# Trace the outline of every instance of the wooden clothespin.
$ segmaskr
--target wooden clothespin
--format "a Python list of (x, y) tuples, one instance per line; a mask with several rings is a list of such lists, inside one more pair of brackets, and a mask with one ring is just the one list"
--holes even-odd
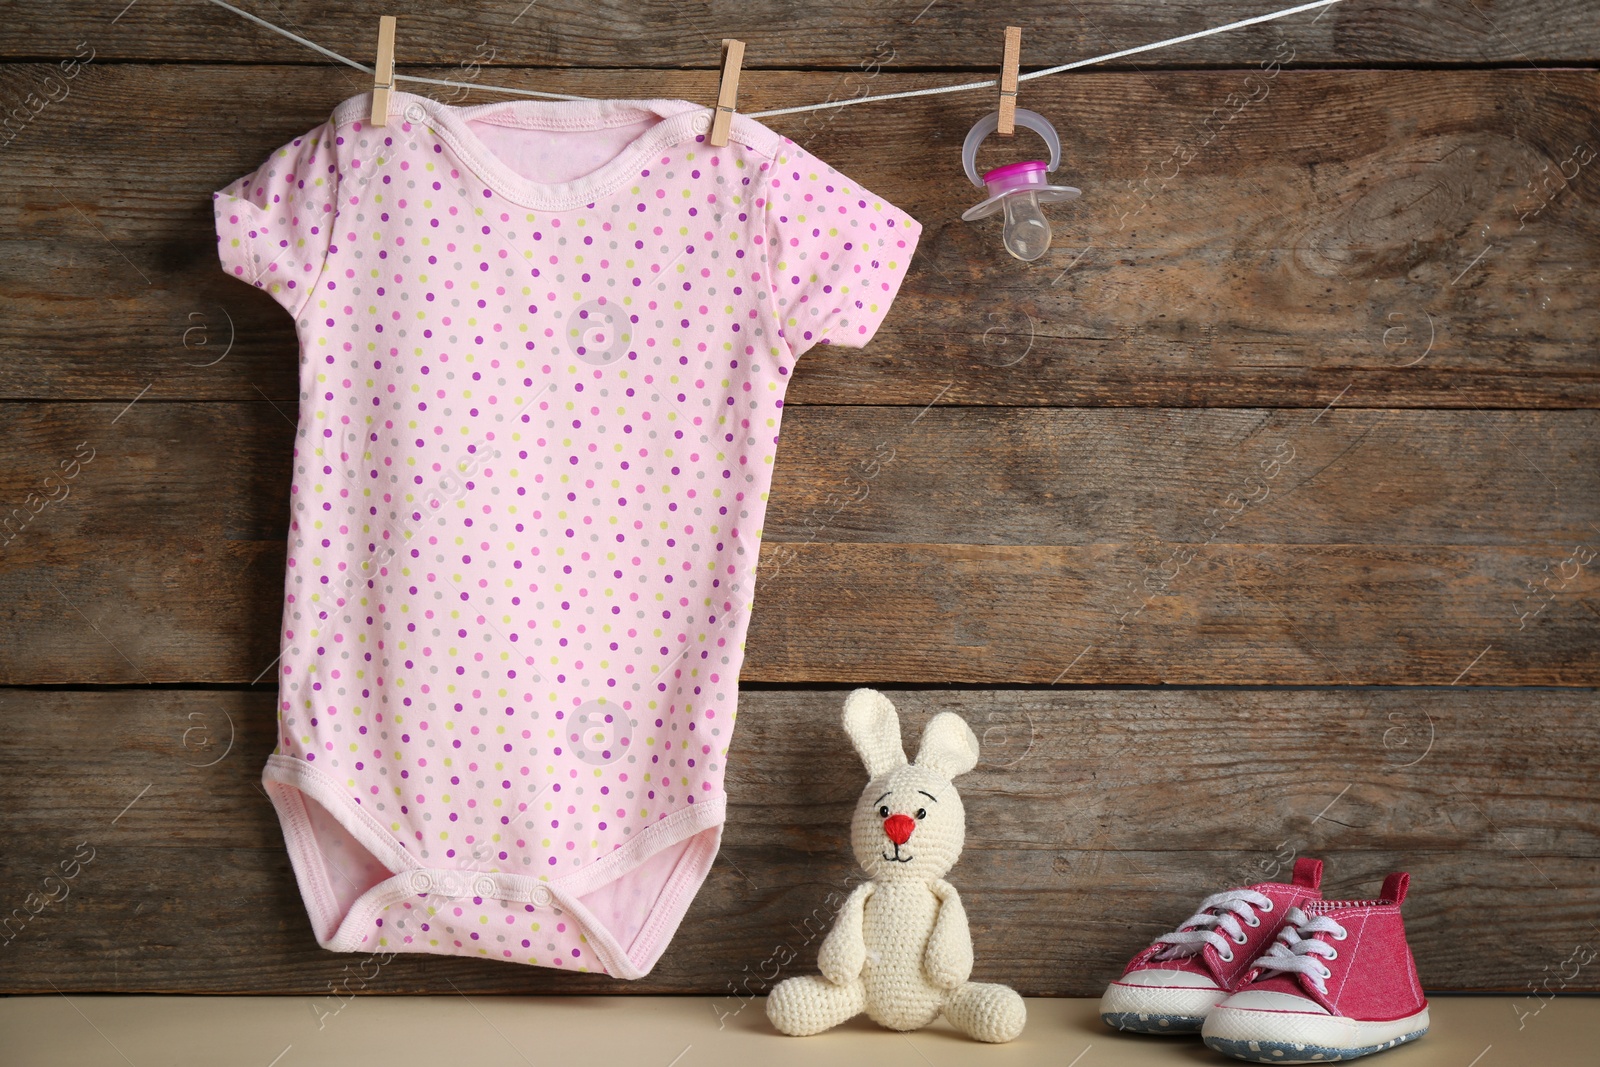
[(1020, 27), (1008, 26), (1005, 30), (1003, 64), (1000, 78), (998, 135), (1009, 137), (1015, 133), (1015, 115), (1018, 86), (1018, 70), (1020, 59)]
[(374, 67), (374, 83), (370, 121), (373, 126), (382, 127), (386, 125), (391, 93), (395, 89), (393, 76), (395, 49), (396, 17), (384, 15), (380, 17), (380, 25), (377, 55)]
[(732, 118), (735, 112), (744, 47), (744, 42), (734, 39), (722, 39), (722, 71), (714, 118), (709, 134), (708, 141), (710, 145), (720, 147), (727, 146)]

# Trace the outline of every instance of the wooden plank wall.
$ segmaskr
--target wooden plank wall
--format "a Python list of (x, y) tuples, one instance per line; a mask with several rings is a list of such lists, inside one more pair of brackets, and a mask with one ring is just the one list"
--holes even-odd
[[(1429, 989), (1521, 991), (1600, 932), (1600, 472), (1600, 176), (1600, 19), (1561, 0), (1351, 0), (1331, 9), (1111, 67), (1023, 83), (1022, 104), (1055, 120), (1081, 201), (1050, 208), (1056, 245), (1032, 266), (1003, 255), (996, 225), (959, 222), (973, 195), (958, 166), (961, 137), (992, 101), (969, 93), (775, 119), (771, 124), (922, 220), (925, 234), (903, 293), (873, 346), (807, 354), (789, 395), (729, 776), (732, 802), (723, 853), (665, 959), (640, 983), (443, 957), (398, 957), (368, 992), (677, 992), (736, 1011), (784, 944), (810, 969), (826, 897), (852, 876), (844, 828), (862, 776), (836, 724), (842, 694), (859, 683), (891, 690), (912, 730), (937, 710), (960, 711), (984, 739), (984, 761), (968, 779), (970, 852), (953, 874), (974, 921), (980, 976), (1043, 995), (1095, 995), (1129, 955), (1215, 889), (1284, 871), (1296, 854), (1324, 857), (1333, 895), (1364, 895), (1396, 867), (1413, 872), (1407, 924)], [(325, 992), (352, 960), (316, 948), (258, 774), (272, 743), (272, 710), (295, 400), (296, 345), (287, 315), (216, 267), (209, 195), (363, 88), (361, 78), (207, 4), (6, 4), (0, 102), (11, 116), (0, 152), (0, 505), (14, 517), (0, 549), (0, 891), (14, 920), (0, 962), (0, 991)], [(1024, 68), (1037, 68), (1270, 10), (1274, 2), (1098, 0), (725, 5), (550, 0), (535, 6), (396, 4), (401, 70), (599, 96), (713, 97), (719, 35), (748, 41), (745, 111), (926, 86), (992, 73), (1004, 22), (1024, 26)], [(280, 0), (260, 13), (347, 55), (370, 59), (377, 8)], [(31, 914), (46, 875), (92, 849), (67, 897)]]

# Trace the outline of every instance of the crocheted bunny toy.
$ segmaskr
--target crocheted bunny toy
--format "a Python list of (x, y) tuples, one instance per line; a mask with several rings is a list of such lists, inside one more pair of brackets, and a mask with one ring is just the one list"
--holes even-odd
[(863, 1012), (884, 1027), (907, 1032), (928, 1025), (942, 1012), (957, 1029), (982, 1042), (1006, 1042), (1021, 1034), (1026, 1015), (1023, 999), (1007, 986), (968, 982), (974, 956), (967, 919), (957, 890), (942, 878), (957, 861), (964, 843), (965, 811), (951, 780), (976, 766), (980, 746), (970, 727), (955, 713), (940, 713), (926, 725), (915, 762), (908, 763), (902, 748), (899, 720), (893, 704), (879, 692), (863, 688), (848, 695), (842, 722), (871, 778), (856, 808), (851, 828), (852, 850), (871, 880), (858, 886), (845, 901), (818, 954), (820, 975), (790, 978), (772, 989), (766, 1013), (778, 1031), (798, 1037), (823, 1032)]

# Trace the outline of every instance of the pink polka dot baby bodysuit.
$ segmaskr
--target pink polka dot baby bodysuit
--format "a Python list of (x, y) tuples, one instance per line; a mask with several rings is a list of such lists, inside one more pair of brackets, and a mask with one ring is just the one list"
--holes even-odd
[(282, 626), (277, 747), (263, 773), (318, 942), (329, 950), (459, 954), (640, 978), (658, 961), (716, 855), (725, 814), (724, 773), (784, 393), (798, 357), (815, 344), (866, 345), (887, 313), (920, 235), (919, 223), (757, 122), (737, 116), (727, 148), (708, 146), (709, 108), (677, 100), (494, 103), (460, 108), (397, 92), (385, 127), (369, 124), (370, 94), (358, 96), (214, 197), (220, 259), (226, 271), (268, 292), (296, 318), (300, 390)]

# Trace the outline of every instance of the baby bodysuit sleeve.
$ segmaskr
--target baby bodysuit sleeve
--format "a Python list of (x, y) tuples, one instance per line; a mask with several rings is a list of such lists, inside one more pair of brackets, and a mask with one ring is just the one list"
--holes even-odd
[(336, 155), (337, 133), (330, 121), (276, 150), (258, 169), (213, 194), (219, 258), (226, 272), (264, 290), (294, 315), (304, 306), (328, 255), (338, 198), (339, 173)]
[(818, 344), (835, 344), (858, 348), (867, 345), (886, 316), (908, 268), (922, 228), (916, 220), (786, 138), (769, 169), (765, 198), (768, 279), (781, 332), (793, 359)]

